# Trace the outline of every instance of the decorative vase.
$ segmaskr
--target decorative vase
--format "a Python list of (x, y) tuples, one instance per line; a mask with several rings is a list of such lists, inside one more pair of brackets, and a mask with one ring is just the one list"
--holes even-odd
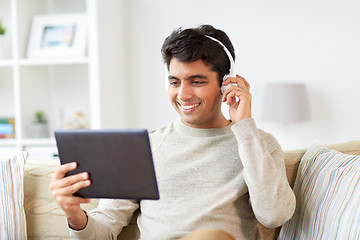
[(47, 138), (49, 137), (49, 133), (48, 124), (46, 123), (33, 123), (33, 125), (31, 127), (31, 137), (36, 138)]
[(9, 59), (11, 54), (10, 40), (9, 35), (0, 35), (0, 60)]

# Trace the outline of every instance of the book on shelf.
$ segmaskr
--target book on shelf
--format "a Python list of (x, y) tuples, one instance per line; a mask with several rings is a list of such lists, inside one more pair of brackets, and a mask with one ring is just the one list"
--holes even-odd
[(1, 118), (0, 116), (0, 138), (14, 138), (15, 136), (15, 119), (13, 118)]

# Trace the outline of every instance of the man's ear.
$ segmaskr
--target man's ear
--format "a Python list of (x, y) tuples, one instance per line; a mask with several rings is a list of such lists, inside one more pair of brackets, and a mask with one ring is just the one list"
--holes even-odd
[(166, 91), (168, 90), (169, 84), (169, 78), (168, 80), (169, 72), (167, 66), (167, 64), (164, 64), (164, 77), (165, 75), (164, 80), (165, 80), (164, 82)]

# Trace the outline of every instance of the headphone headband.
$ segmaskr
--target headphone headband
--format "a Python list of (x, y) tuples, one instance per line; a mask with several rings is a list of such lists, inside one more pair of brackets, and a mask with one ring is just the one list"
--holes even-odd
[(229, 76), (234, 76), (234, 64), (235, 66), (234, 60), (230, 52), (222, 42), (215, 38), (207, 35), (204, 35), (208, 38), (218, 43), (222, 46), (224, 50), (227, 55), (230, 62), (230, 65), (229, 74), (225, 75), (223, 79), (223, 81), (227, 79), (225, 78), (231, 77)]

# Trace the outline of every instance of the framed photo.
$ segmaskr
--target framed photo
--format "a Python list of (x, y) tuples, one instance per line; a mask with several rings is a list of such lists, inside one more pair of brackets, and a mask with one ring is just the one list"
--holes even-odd
[(69, 57), (83, 57), (86, 53), (86, 37), (87, 33), (86, 14), (62, 14), (60, 15), (41, 15), (35, 16), (33, 20), (28, 44), (27, 53), (27, 58), (46, 58)]

